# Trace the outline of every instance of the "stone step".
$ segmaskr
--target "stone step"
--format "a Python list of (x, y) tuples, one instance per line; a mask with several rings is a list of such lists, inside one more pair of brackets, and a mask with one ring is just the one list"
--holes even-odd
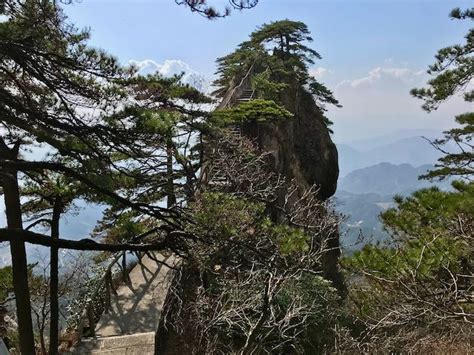
[[(117, 295), (111, 295), (111, 309), (106, 313), (102, 315), (96, 326), (95, 332), (98, 337), (106, 337), (149, 332), (156, 330), (161, 316), (162, 306), (168, 291), (170, 276), (170, 269), (166, 266), (146, 256), (136, 265), (129, 275), (130, 282), (122, 284), (117, 290)], [(172, 256), (167, 258), (157, 253), (154, 257), (167, 263), (173, 265), (176, 259)]]
[(238, 101), (242, 102), (243, 101), (249, 101), (253, 98), (254, 92), (253, 90), (245, 90), (240, 96), (238, 99)]
[(155, 253), (150, 256), (144, 256), (130, 272), (128, 281), (121, 284), (116, 290), (117, 294), (111, 296), (111, 306), (107, 313), (103, 314), (96, 326), (95, 331), (96, 337), (85, 338), (69, 353), (78, 354), (106, 354), (143, 355), (154, 354), (155, 335), (159, 322), (165, 299), (169, 289), (169, 285), (174, 271), (167, 266), (177, 266), (180, 261), (175, 255), (167, 256)]
[(149, 332), (143, 333), (129, 335), (106, 337), (87, 338), (82, 340), (79, 346), (73, 348), (68, 352), (71, 354), (98, 354), (135, 355), (150, 355), (154, 354), (155, 348), (155, 332)]

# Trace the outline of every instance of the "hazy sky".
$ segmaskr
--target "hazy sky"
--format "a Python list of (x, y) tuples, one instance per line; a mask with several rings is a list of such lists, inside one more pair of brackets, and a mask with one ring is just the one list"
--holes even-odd
[[(466, 105), (459, 100), (453, 100), (436, 112), (429, 115), (420, 109), (421, 101), (410, 97), (409, 90), (413, 87), (422, 85), (427, 79), (425, 72), (437, 50), (451, 44), (463, 42), (465, 34), (472, 23), (450, 20), (448, 14), (453, 7), (468, 8), (473, 1), (454, 1), (378, 0), (368, 1), (346, 0), (261, 0), (256, 8), (241, 12), (235, 12), (228, 18), (210, 21), (169, 0), (83, 0), (65, 8), (70, 20), (79, 26), (91, 28), (93, 45), (100, 47), (115, 55), (125, 64), (132, 60), (165, 73), (178, 72), (183, 69), (201, 74), (210, 80), (215, 70), (215, 59), (230, 52), (258, 26), (267, 22), (286, 18), (306, 22), (315, 39), (312, 45), (323, 57), (311, 71), (333, 91), (344, 107), (329, 110), (328, 117), (334, 121), (335, 141), (348, 141), (392, 132), (403, 129), (446, 129), (453, 125), (453, 116), (466, 110)], [(218, 7), (226, 1), (208, 0)]]

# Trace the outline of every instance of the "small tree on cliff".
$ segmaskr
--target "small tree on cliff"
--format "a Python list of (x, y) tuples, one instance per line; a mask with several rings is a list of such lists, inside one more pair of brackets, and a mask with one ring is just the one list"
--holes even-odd
[[(308, 65), (314, 64), (314, 59), (321, 59), (321, 56), (313, 49), (304, 44), (313, 41), (307, 26), (301, 22), (287, 20), (283, 20), (262, 25), (255, 31), (251, 33), (249, 40), (241, 43), (236, 51), (224, 57), (218, 59), (218, 71), (220, 78), (215, 82), (219, 86), (226, 86), (233, 78), (237, 74), (245, 73), (253, 63), (267, 67), (272, 71), (285, 69), (290, 71), (288, 74), (296, 75), (298, 79), (303, 79), (307, 73)], [(241, 67), (238, 71), (236, 66)]]
[[(219, 77), (215, 82), (217, 89), (214, 93), (220, 96), (225, 95), (231, 85), (236, 86), (252, 66), (253, 70), (253, 85), (259, 98), (273, 100), (281, 104), (283, 96), (289, 96), (291, 92), (296, 92), (302, 88), (311, 94), (320, 108), (324, 111), (324, 104), (340, 105), (328, 88), (309, 74), (309, 67), (314, 64), (316, 59), (322, 58), (317, 52), (306, 44), (313, 41), (307, 26), (301, 22), (286, 20), (282, 20), (263, 25), (251, 34), (249, 40), (242, 43), (238, 46), (237, 50), (230, 54), (217, 60)], [(326, 125), (332, 123), (325, 118)]]

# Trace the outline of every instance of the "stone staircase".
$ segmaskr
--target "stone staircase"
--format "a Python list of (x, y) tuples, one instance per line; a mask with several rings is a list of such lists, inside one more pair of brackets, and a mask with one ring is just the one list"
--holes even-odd
[(238, 99), (238, 102), (246, 102), (251, 100), (254, 99), (254, 95), (255, 91), (251, 89), (248, 89), (244, 90)]
[(129, 281), (121, 285), (111, 297), (110, 309), (102, 315), (95, 328), (95, 337), (82, 338), (82, 342), (69, 351), (73, 354), (110, 354), (125, 355), (138, 354), (142, 355), (155, 354), (155, 338), (164, 304), (174, 270), (160, 262), (164, 262), (172, 267), (179, 263), (179, 259), (174, 256), (166, 257), (159, 254), (154, 254), (150, 256), (144, 256), (129, 274)]

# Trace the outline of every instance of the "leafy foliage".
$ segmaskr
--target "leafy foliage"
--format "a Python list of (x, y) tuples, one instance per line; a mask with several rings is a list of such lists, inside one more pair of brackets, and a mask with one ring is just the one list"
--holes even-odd
[(13, 280), (11, 266), (5, 266), (7, 267), (0, 268), (0, 302), (4, 302), (7, 298), (9, 291), (10, 293), (13, 289)]
[[(464, 91), (474, 76), (474, 58), (473, 54), (474, 48), (474, 28), (472, 28), (465, 37), (467, 42), (463, 45), (456, 45), (447, 47), (439, 50), (436, 56), (436, 62), (429, 67), (428, 74), (436, 76), (428, 82), (429, 88), (413, 89), (411, 92), (414, 96), (425, 100), (424, 109), (428, 111), (436, 110), (440, 103), (441, 103), (455, 94)], [(474, 9), (469, 9), (462, 12), (458, 7), (451, 12), (451, 18), (464, 20), (465, 19), (474, 20)], [(474, 91), (472, 88), (464, 93), (464, 99), (470, 103), (474, 98)]]
[[(195, 157), (189, 153), (194, 142), (183, 143), (178, 137), (194, 135), (199, 130), (190, 123), (204, 115), (202, 111), (194, 110), (189, 106), (209, 101), (205, 96), (181, 82), (181, 75), (166, 79), (156, 74), (144, 77), (135, 75), (135, 68), (122, 68), (114, 58), (103, 51), (88, 46), (89, 32), (79, 30), (69, 23), (61, 8), (55, 1), (19, 0), (2, 1), (2, 14), (6, 18), (0, 24), (0, 152), (2, 193), (13, 192), (6, 202), (6, 210), (19, 223), (15, 226), (21, 233), (23, 217), (21, 207), (34, 226), (47, 225), (55, 197), (64, 196), (60, 213), (65, 212), (75, 198), (82, 196), (93, 202), (109, 205), (106, 224), (111, 227), (116, 219), (121, 227), (104, 234), (119, 243), (142, 226), (134, 223), (145, 221), (154, 228), (160, 220), (162, 225), (172, 224), (176, 230), (179, 223), (169, 217), (177, 212), (161, 206), (157, 203), (167, 197), (193, 194), (192, 183), (198, 169)], [(17, 255), (13, 255), (13, 270), (22, 352), (32, 353), (34, 346), (24, 243), (15, 243), (18, 247)], [(22, 155), (29, 145), (44, 148), (48, 153), (40, 160), (26, 160)], [(30, 181), (20, 189), (20, 195), (14, 193), (24, 175)], [(165, 235), (170, 229), (164, 228), (160, 231)], [(186, 178), (186, 186), (178, 179)], [(122, 231), (129, 234), (118, 236)]]
[[(313, 40), (306, 25), (301, 22), (286, 20), (282, 20), (263, 25), (251, 34), (249, 40), (241, 43), (234, 52), (217, 60), (219, 77), (214, 83), (217, 88), (215, 94), (222, 97), (230, 89), (239, 83), (252, 67), (253, 87), (257, 93), (257, 97), (268, 100), (273, 100), (279, 104), (285, 103), (285, 97), (295, 97), (297, 90), (304, 90), (310, 93), (323, 110), (325, 104), (340, 105), (328, 88), (313, 77), (308, 72), (309, 66), (314, 64), (314, 60), (322, 57), (314, 50), (305, 44)], [(326, 123), (330, 122), (326, 119)]]
[[(422, 189), (405, 198), (399, 196), (395, 198), (397, 206), (382, 213), (383, 224), (392, 237), (393, 245), (381, 246), (369, 245), (343, 262), (355, 280), (350, 288), (352, 305), (364, 327), (360, 341), (351, 347), (366, 351), (409, 352), (424, 352), (441, 351), (470, 351), (472, 344), (464, 339), (472, 339), (472, 323), (474, 319), (473, 279), (474, 271), (474, 213), (473, 152), (473, 114), (469, 112), (455, 117), (461, 127), (447, 131), (444, 138), (430, 143), (444, 154), (435, 169), (422, 177), (430, 178), (462, 177), (463, 181), (455, 181), (453, 185), (454, 191), (442, 191), (437, 188)], [(440, 50), (436, 56), (436, 63), (429, 67), (428, 73), (436, 76), (428, 82), (429, 88), (413, 89), (411, 94), (426, 101), (423, 108), (429, 112), (438, 108), (440, 103), (465, 90), (464, 99), (470, 103), (474, 97), (470, 84), (474, 76), (473, 63), (474, 28), (466, 35), (466, 44), (451, 46)], [(457, 19), (474, 19), (474, 10), (453, 9), (450, 16)], [(451, 140), (460, 149), (458, 153), (447, 151), (442, 147)]]
[(356, 341), (346, 347), (348, 351), (372, 351), (397, 352), (402, 351), (429, 352), (439, 348), (454, 351), (469, 351), (471, 345), (464, 343), (464, 339), (472, 337), (471, 326), (473, 319), (472, 279), (474, 271), (474, 248), (472, 240), (474, 226), (472, 217), (474, 193), (472, 183), (454, 183), (457, 192), (444, 192), (434, 188), (415, 192), (412, 197), (396, 199), (397, 208), (388, 210), (381, 216), (392, 238), (393, 245), (366, 245), (362, 250), (342, 262), (348, 273), (350, 296), (349, 311), (356, 315), (356, 324), (360, 322), (363, 326)]
[(276, 104), (274, 101), (258, 99), (240, 103), (239, 105), (213, 112), (211, 122), (217, 125), (222, 125), (252, 121), (261, 122), (276, 122), (292, 118), (294, 116), (290, 112), (280, 105)]
[(288, 84), (275, 82), (270, 79), (271, 73), (269, 69), (268, 69), (260, 73), (253, 75), (252, 80), (252, 87), (256, 92), (258, 97), (268, 99), (273, 101), (278, 100), (280, 93), (287, 88), (288, 88)]
[[(351, 285), (351, 298), (360, 320), (367, 325), (368, 347), (383, 348), (388, 351), (405, 351), (418, 342), (426, 334), (451, 334), (451, 341), (457, 337), (456, 332), (469, 332), (470, 324), (474, 318), (474, 306), (472, 298), (472, 277), (474, 270), (474, 246), (471, 239), (474, 234), (474, 184), (468, 183), (454, 182), (455, 191), (448, 192), (433, 188), (416, 191), (412, 196), (406, 198), (396, 197), (397, 207), (388, 210), (381, 216), (392, 237), (394, 245), (382, 246), (367, 245), (363, 249), (344, 261), (344, 265), (350, 270), (357, 281)], [(413, 334), (411, 329), (416, 326), (419, 330), (417, 334)]]
[[(193, 350), (208, 353), (242, 351), (253, 351), (285, 353), (294, 349), (301, 352), (305, 349), (320, 350), (331, 341), (331, 327), (337, 316), (336, 305), (339, 299), (338, 293), (331, 283), (320, 276), (314, 267), (318, 262), (319, 256), (312, 249), (313, 239), (301, 229), (282, 224), (274, 224), (268, 217), (263, 204), (221, 193), (204, 193), (192, 206), (195, 224), (190, 226), (205, 243), (197, 243), (193, 250), (193, 256), (185, 268), (186, 286), (198, 282), (196, 293), (189, 299), (190, 288), (177, 292), (184, 305), (173, 317), (173, 325), (180, 333), (189, 321), (193, 323), (192, 335), (187, 333), (187, 340)], [(318, 332), (322, 327), (329, 330)], [(213, 337), (204, 336), (213, 333)]]
[[(437, 109), (439, 105), (453, 96), (463, 92), (465, 102), (474, 102), (474, 90), (471, 85), (474, 77), (474, 28), (471, 28), (465, 37), (467, 42), (463, 45), (454, 45), (439, 50), (436, 56), (436, 62), (429, 67), (428, 74), (434, 75), (434, 79), (428, 80), (428, 88), (415, 89), (411, 90), (412, 95), (425, 101), (423, 108), (429, 112)], [(445, 132), (444, 138), (433, 141), (432, 145), (446, 155), (440, 159), (436, 169), (428, 173), (424, 178), (444, 178), (451, 175), (468, 178), (474, 173), (474, 147), (472, 140), (474, 129), (474, 112), (467, 112), (456, 117), (456, 122), (462, 126)], [(474, 9), (468, 9), (463, 11), (456, 7), (451, 13), (451, 18), (463, 20), (474, 20)], [(443, 148), (448, 142), (454, 142), (458, 149), (456, 153), (447, 150)]]
[[(249, 350), (282, 351), (313, 346), (319, 349), (327, 342), (323, 335), (308, 341), (306, 334), (317, 332), (316, 326), (330, 327), (334, 322), (337, 293), (331, 282), (324, 279), (321, 260), (327, 251), (327, 239), (334, 235), (336, 220), (317, 199), (315, 186), (302, 193), (293, 183), (285, 203), (280, 208), (283, 224), (270, 220), (267, 202), (280, 187), (279, 181), (269, 189), (265, 180), (249, 184), (249, 169), (245, 174), (245, 197), (218, 193), (197, 193), (201, 183), (197, 175), (202, 167), (202, 146), (198, 148), (201, 131), (207, 130), (207, 115), (198, 105), (211, 102), (206, 96), (181, 82), (182, 75), (165, 78), (159, 75), (138, 76), (133, 68), (122, 68), (113, 57), (88, 45), (89, 33), (71, 25), (55, 1), (5, 0), (1, 10), (6, 19), (0, 23), (0, 161), (4, 194), (12, 191), (6, 181), (12, 181), (19, 193), (6, 201), (7, 211), (17, 211), (15, 233), (24, 232), (21, 220), (32, 222), (27, 228), (42, 226), (51, 229), (51, 240), (59, 238), (59, 219), (79, 197), (108, 207), (94, 234), (110, 243), (141, 242), (145, 237), (166, 249), (188, 257), (185, 266), (203, 276), (199, 279), (198, 297), (190, 299), (199, 317), (210, 317), (210, 321), (197, 324), (195, 331), (200, 332), (207, 323), (219, 337), (219, 346)], [(312, 40), (304, 23), (285, 20), (264, 26), (252, 34), (251, 41), (242, 44), (236, 53), (223, 60), (228, 66), (221, 71), (226, 76), (238, 77), (251, 58), (259, 60), (258, 65), (263, 74), (256, 82), (262, 89), (261, 98), (215, 114), (214, 118), (222, 124), (252, 120), (265, 121), (289, 119), (293, 116), (282, 104), (281, 96), (285, 90), (299, 90), (305, 86), (322, 100), (330, 102), (332, 93), (309, 79), (306, 68), (320, 55), (304, 43)], [(57, 324), (57, 312), (47, 298), (58, 300), (57, 248), (51, 248), (51, 256), (55, 250), (55, 267), (50, 277), (30, 280), (15, 277), (15, 266), (12, 270), (18, 308), (23, 315), (19, 330), (22, 352), (30, 354), (35, 346), (31, 329), (30, 295), (42, 305), (32, 308), (42, 334), (46, 328), (48, 311)], [(77, 323), (93, 289), (100, 294), (92, 310), (94, 318), (100, 316), (104, 287), (100, 268), (81, 288), (76, 302), (70, 302), (73, 328)], [(42, 160), (29, 161), (20, 154), (31, 144), (49, 151)], [(201, 1), (185, 3), (209, 17), (218, 16)], [(226, 317), (227, 302), (235, 302), (238, 312), (229, 327)], [(201, 300), (223, 301), (220, 313), (214, 318), (210, 302), (200, 307)], [(255, 163), (252, 172), (260, 178), (263, 169)], [(45, 338), (41, 335), (41, 349), (46, 352)], [(25, 270), (27, 258), (12, 258), (21, 261)], [(57, 353), (56, 340), (51, 347), (51, 353)], [(270, 54), (270, 45), (281, 46)], [(258, 198), (265, 194), (268, 199), (263, 202)], [(212, 338), (205, 348), (214, 346)], [(29, 301), (21, 306), (19, 298)], [(22, 178), (25, 182), (18, 190)]]
[(268, 45), (270, 49), (279, 50), (282, 55), (299, 57), (302, 63), (314, 64), (313, 58), (321, 59), (321, 56), (315, 50), (310, 48), (303, 43), (313, 41), (313, 40), (307, 27), (303, 22), (291, 21), (287, 19), (285, 20), (273, 22), (261, 26), (251, 34), (251, 40), (252, 42), (263, 46)]
[[(421, 177), (430, 179), (435, 178), (443, 179), (452, 176), (469, 179), (474, 175), (474, 144), (473, 140), (474, 134), (474, 112), (471, 112), (459, 115), (455, 119), (460, 126), (444, 132), (444, 137), (430, 142), (433, 146), (445, 155), (439, 159), (434, 169)], [(458, 150), (455, 152), (443, 148), (448, 142), (454, 142)]]

